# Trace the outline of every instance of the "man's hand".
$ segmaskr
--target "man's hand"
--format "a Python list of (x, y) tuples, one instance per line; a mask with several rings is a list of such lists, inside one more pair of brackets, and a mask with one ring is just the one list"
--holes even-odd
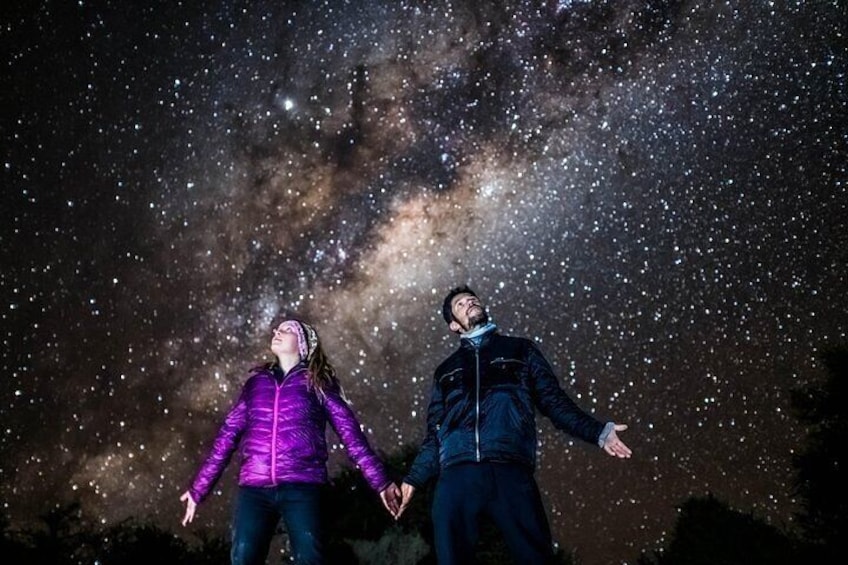
[(618, 437), (616, 432), (625, 430), (629, 427), (624, 424), (614, 424), (614, 428), (609, 434), (604, 443), (603, 448), (609, 455), (621, 458), (630, 458), (632, 454), (631, 449), (626, 446)]
[(394, 519), (398, 519), (400, 511), (401, 497), (402, 496), (401, 491), (396, 484), (392, 483), (379, 493), (379, 494), (384, 506)]
[(405, 482), (403, 482), (400, 488), (401, 495), (402, 497), (399, 509), (396, 516), (396, 519), (399, 519), (409, 504), (413, 496), (415, 491), (415, 487)]
[(189, 491), (187, 491), (181, 495), (180, 500), (186, 502), (186, 509), (184, 517), (182, 521), (182, 525), (185, 526), (192, 521), (195, 514), (196, 509), (197, 505), (193, 499)]

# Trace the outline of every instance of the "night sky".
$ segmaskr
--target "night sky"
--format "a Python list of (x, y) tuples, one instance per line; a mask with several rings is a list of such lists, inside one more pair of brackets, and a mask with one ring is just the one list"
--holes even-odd
[[(790, 413), (789, 390), (823, 380), (819, 350), (848, 343), (848, 209), (848, 8), (844, 2), (752, 2), (627, 1), (451, 2), (341, 0), (324, 2), (49, 2), (4, 4), (0, 34), (0, 134), (2, 142), (0, 317), (2, 332), (0, 499), (12, 526), (23, 526), (56, 505), (79, 499), (85, 513), (108, 526), (133, 515), (179, 531), (183, 493), (251, 366), (268, 358), (268, 321), (280, 310), (298, 314), (315, 325), (374, 447), (388, 454), (422, 438), (432, 370), (457, 344), (439, 315), (446, 290), (466, 281), (481, 294), (501, 332), (535, 338), (574, 398), (600, 419), (631, 424), (622, 437), (635, 454), (625, 462), (557, 432), (541, 417), (539, 479), (556, 539), (587, 565), (623, 563), (668, 541), (681, 501), (708, 492), (779, 527), (793, 527), (792, 456), (803, 444), (805, 431)], [(189, 531), (226, 529), (235, 480), (233, 464)], [(334, 436), (333, 469), (345, 460)]]

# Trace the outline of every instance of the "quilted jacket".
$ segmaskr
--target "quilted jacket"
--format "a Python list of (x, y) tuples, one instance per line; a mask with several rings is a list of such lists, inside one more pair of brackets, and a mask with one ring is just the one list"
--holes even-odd
[(458, 463), (488, 461), (511, 462), (535, 468), (537, 443), (535, 415), (536, 409), (550, 419), (556, 428), (584, 441), (597, 444), (606, 428), (604, 424), (582, 410), (561, 388), (551, 367), (534, 343), (527, 339), (504, 336), (492, 331), (483, 336), (479, 346), (469, 339), (462, 338), (460, 347), (436, 369), (427, 418), (427, 434), (417, 457), (404, 481), (418, 488), (439, 474), (440, 470)]
[(391, 481), (380, 459), (372, 450), (353, 412), (337, 387), (329, 387), (322, 398), (307, 387), (308, 370), (304, 364), (299, 364), (284, 375), (279, 367), (258, 369), (246, 382), (237, 401), (224, 419), (209, 453), (189, 488), (189, 492), (196, 503), (200, 503), (210, 492), (238, 448), (240, 461), (239, 484), (243, 486), (270, 487), (286, 482), (325, 483), (328, 478), (326, 465), (328, 454), (325, 432), (327, 421), (335, 429), (352, 460), (358, 465), (371, 488), (378, 492), (387, 487)]

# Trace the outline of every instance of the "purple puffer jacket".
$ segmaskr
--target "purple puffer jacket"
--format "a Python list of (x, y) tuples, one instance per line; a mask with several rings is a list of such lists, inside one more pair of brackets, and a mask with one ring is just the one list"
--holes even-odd
[(239, 484), (243, 486), (270, 487), (286, 482), (327, 483), (326, 463), (328, 456), (325, 429), (328, 420), (336, 431), (352, 460), (359, 466), (371, 488), (378, 492), (386, 488), (391, 481), (381, 461), (370, 447), (351, 409), (336, 386), (326, 390), (323, 402), (314, 391), (307, 390), (307, 368), (301, 363), (289, 371), (279, 385), (270, 369), (261, 369), (247, 380), (237, 402), (225, 418), (208, 456), (196, 476), (189, 490), (194, 501), (199, 504), (209, 493), (224, 470), (236, 448), (240, 446), (240, 464)]

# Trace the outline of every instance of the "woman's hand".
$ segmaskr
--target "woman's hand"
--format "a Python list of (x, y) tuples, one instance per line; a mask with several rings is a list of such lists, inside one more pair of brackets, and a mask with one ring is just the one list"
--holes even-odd
[(399, 488), (393, 483), (392, 483), (379, 493), (382, 501), (387, 511), (391, 514), (393, 518), (398, 519), (398, 514), (401, 494)]
[(193, 520), (195, 513), (197, 505), (193, 499), (189, 491), (185, 491), (180, 498), (180, 501), (184, 501), (186, 504), (186, 509), (184, 517), (182, 521), (182, 525), (185, 526)]

